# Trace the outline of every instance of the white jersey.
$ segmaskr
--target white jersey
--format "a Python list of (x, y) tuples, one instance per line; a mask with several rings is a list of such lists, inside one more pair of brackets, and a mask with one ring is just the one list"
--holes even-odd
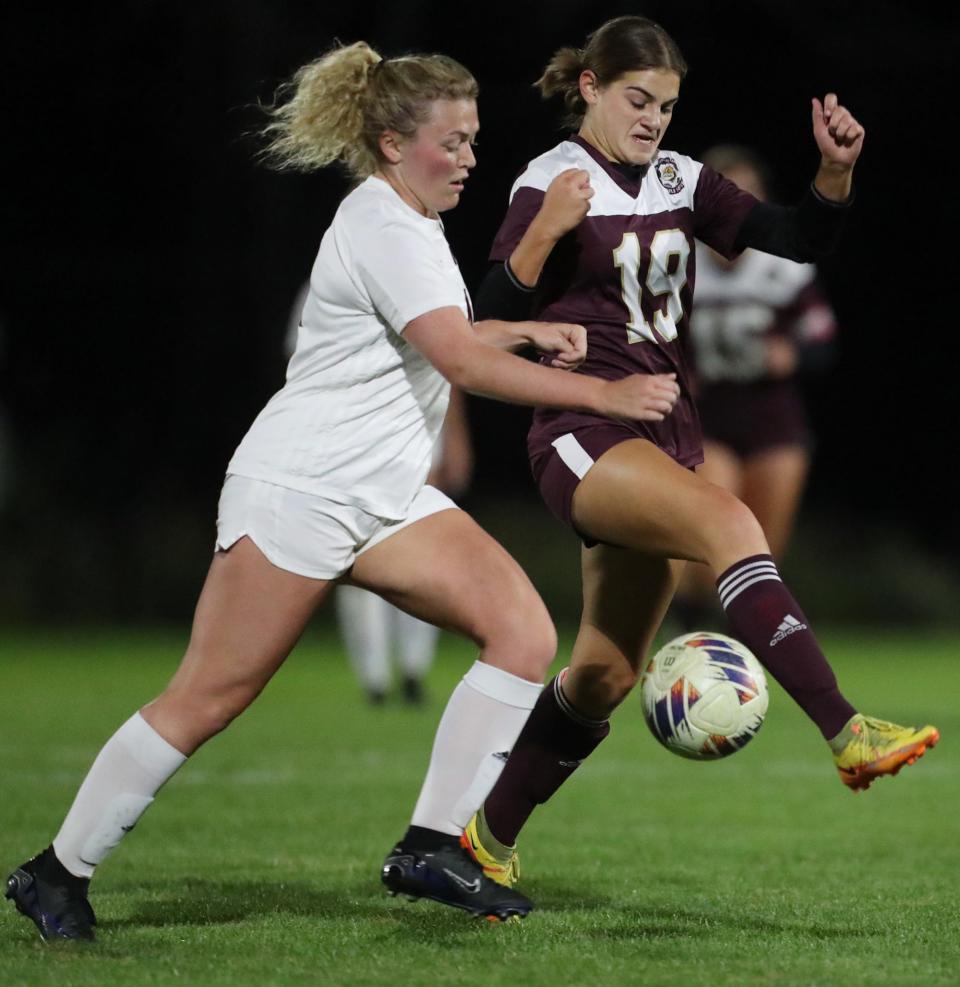
[(413, 319), (439, 308), (456, 306), (469, 318), (467, 290), (438, 220), (422, 216), (409, 207), (385, 181), (371, 176), (344, 199), (322, 240), (312, 271), (294, 353), (288, 366), (286, 384), (261, 411), (229, 463), (228, 473), (259, 479), (355, 506), (385, 519), (401, 519), (426, 480), (434, 444), (441, 429), (449, 397), (449, 384), (421, 353), (403, 339), (403, 330)]

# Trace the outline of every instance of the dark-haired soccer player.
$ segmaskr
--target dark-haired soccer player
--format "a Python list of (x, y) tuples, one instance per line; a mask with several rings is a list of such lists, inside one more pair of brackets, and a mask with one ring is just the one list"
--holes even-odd
[(749, 647), (817, 726), (831, 747), (842, 781), (855, 791), (915, 760), (939, 738), (934, 727), (904, 727), (862, 716), (841, 692), (805, 614), (782, 581), (756, 517), (735, 496), (697, 476), (702, 436), (692, 395), (687, 336), (695, 269), (695, 237), (729, 258), (748, 246), (803, 261), (830, 250), (839, 235), (851, 196), (853, 168), (863, 145), (864, 129), (832, 93), (812, 101), (813, 135), (822, 159), (813, 183), (797, 207), (786, 209), (760, 202), (701, 163), (660, 146), (678, 100), (686, 65), (677, 45), (660, 26), (642, 17), (622, 17), (603, 24), (581, 49), (557, 51), (538, 83), (544, 96), (561, 95), (577, 133), (529, 163), (513, 187), (508, 210), (491, 252), (492, 267), (477, 299), (478, 313), (536, 312), (539, 318), (575, 322), (588, 328), (588, 356), (578, 372), (611, 381), (635, 372), (674, 376), (681, 392), (673, 410), (650, 422), (538, 407), (527, 441), (532, 467), (543, 497), (554, 514), (571, 524), (582, 537), (583, 614), (570, 665), (543, 690), (482, 810), (467, 825), (464, 840), (492, 878), (508, 884), (513, 878), (516, 836), (536, 804), (545, 802), (607, 735), (612, 712), (632, 688), (674, 590), (683, 559), (708, 564), (733, 633)]

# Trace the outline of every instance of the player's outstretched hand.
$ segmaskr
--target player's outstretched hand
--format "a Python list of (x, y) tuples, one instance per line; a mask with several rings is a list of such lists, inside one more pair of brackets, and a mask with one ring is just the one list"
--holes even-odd
[(852, 168), (862, 149), (865, 133), (864, 129), (846, 107), (839, 105), (836, 93), (827, 93), (822, 104), (818, 98), (812, 98), (812, 110), (813, 132), (824, 162), (843, 167)]
[(587, 355), (587, 333), (583, 326), (574, 324), (558, 323), (532, 322), (529, 334), (530, 341), (537, 350), (551, 356), (550, 366), (562, 369), (571, 370), (581, 365)]
[(680, 393), (675, 373), (654, 375), (648, 374), (637, 374), (615, 381), (606, 382), (604, 393), (607, 406), (602, 413), (612, 418), (630, 420), (662, 421), (672, 411)]
[(586, 215), (589, 209), (589, 201), (594, 194), (587, 170), (572, 168), (562, 172), (551, 181), (545, 193), (536, 222), (552, 239), (557, 240), (576, 227)]

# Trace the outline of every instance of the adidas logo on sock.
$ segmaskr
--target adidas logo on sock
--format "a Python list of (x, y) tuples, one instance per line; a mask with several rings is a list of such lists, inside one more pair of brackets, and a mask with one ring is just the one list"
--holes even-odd
[(770, 646), (774, 647), (784, 639), (797, 631), (808, 629), (806, 624), (801, 622), (791, 615), (787, 614), (779, 625), (776, 632), (770, 641)]

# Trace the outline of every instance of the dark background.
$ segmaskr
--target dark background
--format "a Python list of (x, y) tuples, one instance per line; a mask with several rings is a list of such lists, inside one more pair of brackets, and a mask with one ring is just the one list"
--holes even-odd
[[(835, 89), (868, 130), (856, 177), (858, 203), (843, 248), (820, 269), (843, 328), (841, 360), (830, 377), (809, 387), (820, 447), (806, 511), (833, 528), (845, 552), (890, 538), (934, 568), (950, 567), (960, 540), (952, 467), (957, 412), (949, 234), (957, 211), (953, 179), (957, 84), (958, 17), (955, 6), (935, 13), (913, 3), (689, 3), (341, 4), (223, 0), (191, 4), (138, 0), (95, 9), (35, 8), (3, 15), (0, 61), (4, 77), (4, 257), (0, 287), (0, 406), (9, 435), (4, 499), (0, 504), (0, 620), (151, 619), (188, 616), (212, 546), (216, 501), (226, 462), (249, 423), (283, 378), (282, 344), (292, 302), (347, 182), (334, 170), (305, 177), (274, 174), (253, 162), (257, 143), (247, 135), (263, 121), (255, 107), (300, 65), (340, 41), (366, 40), (384, 54), (442, 50), (471, 67), (481, 85), (479, 162), (458, 209), (444, 220), (469, 285), (477, 284), (515, 172), (558, 138), (559, 107), (542, 104), (530, 86), (556, 46), (582, 43), (586, 32), (622, 12), (651, 15), (673, 33), (691, 66), (665, 146), (695, 156), (717, 140), (750, 143), (771, 161), (784, 202), (797, 198), (818, 164), (809, 121), (810, 97)], [(513, 503), (540, 517), (524, 454), (526, 411), (473, 400), (478, 475), (467, 506), (503, 512)]]

